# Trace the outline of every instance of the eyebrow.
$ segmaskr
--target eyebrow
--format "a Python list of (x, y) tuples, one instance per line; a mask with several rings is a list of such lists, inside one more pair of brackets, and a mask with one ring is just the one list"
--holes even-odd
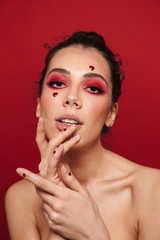
[(67, 70), (62, 68), (55, 68), (51, 70), (47, 75), (48, 78), (48, 75), (52, 73), (53, 72), (57, 72), (65, 74), (70, 75), (70, 71)]
[[(62, 68), (55, 68), (51, 70), (47, 75), (48, 78), (48, 75), (52, 73), (52, 72), (56, 72), (65, 74), (70, 75), (71, 74), (70, 71), (67, 70)], [(108, 87), (108, 82), (106, 80), (102, 75), (95, 73), (87, 73), (83, 75), (85, 76), (83, 77), (96, 77), (102, 79), (107, 85)]]
[(108, 85), (107, 81), (106, 80), (102, 75), (94, 73), (87, 73), (83, 75), (85, 76), (83, 77), (95, 77), (100, 78)]

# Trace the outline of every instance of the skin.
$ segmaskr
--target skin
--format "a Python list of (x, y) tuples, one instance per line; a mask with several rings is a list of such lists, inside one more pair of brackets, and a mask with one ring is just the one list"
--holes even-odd
[[(111, 127), (115, 121), (118, 109), (118, 104), (112, 104), (112, 84), (110, 78), (110, 69), (108, 64), (99, 52), (94, 49), (85, 49), (81, 47), (69, 47), (59, 51), (52, 59), (44, 82), (42, 96), (38, 99), (37, 110), (36, 114), (39, 119), (38, 123), (36, 140), (41, 154), (41, 160), (39, 166), (39, 174), (35, 174), (25, 169), (17, 169), (18, 174), (22, 177), (25, 172), (25, 179), (11, 186), (6, 195), (6, 210), (9, 228), (12, 240), (17, 240), (22, 239), (27, 240), (32, 239), (37, 240), (76, 239), (99, 240), (103, 239), (108, 240), (160, 240), (160, 230), (159, 226), (160, 218), (160, 190), (159, 186), (160, 180), (160, 175), (159, 170), (144, 167), (131, 162), (126, 159), (103, 148), (100, 139), (100, 135), (103, 125)], [(74, 125), (71, 127), (67, 127), (66, 131), (60, 131), (56, 126), (56, 118), (65, 113), (74, 114), (84, 123), (78, 130)], [(106, 90), (101, 94), (93, 93), (93, 89), (87, 84), (95, 81), (103, 85)], [(48, 85), (48, 81), (53, 80), (54, 75), (66, 83), (59, 88)], [(86, 77), (86, 74), (91, 73), (90, 65), (94, 66), (92, 73), (98, 74), (102, 77), (97, 77), (93, 81), (93, 77)], [(58, 71), (52, 69), (63, 69), (63, 73)], [(58, 92), (57, 96), (53, 97), (53, 92)]]

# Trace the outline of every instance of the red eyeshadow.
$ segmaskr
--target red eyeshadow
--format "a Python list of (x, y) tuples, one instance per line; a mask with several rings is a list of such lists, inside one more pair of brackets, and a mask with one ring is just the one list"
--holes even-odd
[(65, 84), (66, 85), (68, 85), (68, 81), (67, 81), (66, 77), (62, 76), (64, 75), (56, 74), (55, 73), (50, 75), (49, 76), (46, 83), (50, 88), (54, 88), (54, 86), (50, 85), (53, 81), (53, 83), (56, 82), (61, 82)]
[(85, 88), (88, 87), (92, 87), (90, 86), (96, 87), (100, 89), (101, 89), (102, 92), (98, 94), (102, 94), (107, 92), (107, 83), (103, 82), (103, 80), (95, 79), (87, 79), (84, 84)]

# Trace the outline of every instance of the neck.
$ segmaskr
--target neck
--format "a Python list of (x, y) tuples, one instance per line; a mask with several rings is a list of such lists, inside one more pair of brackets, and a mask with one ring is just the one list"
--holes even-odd
[(100, 141), (99, 141), (95, 144), (90, 145), (79, 149), (74, 150), (70, 150), (65, 156), (63, 160), (68, 163), (74, 175), (78, 180), (80, 183), (85, 184), (89, 183), (90, 181), (94, 179), (95, 180), (103, 175), (104, 169), (104, 161), (105, 159), (104, 154), (105, 150), (102, 146)]

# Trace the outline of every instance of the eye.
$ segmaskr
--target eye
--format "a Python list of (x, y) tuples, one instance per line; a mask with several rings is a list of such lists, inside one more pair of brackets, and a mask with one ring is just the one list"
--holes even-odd
[(60, 81), (50, 81), (52, 82), (48, 82), (47, 85), (52, 88), (60, 89), (66, 87), (66, 84)]
[(94, 86), (89, 86), (85, 88), (87, 89), (86, 90), (94, 94), (98, 94), (103, 93), (103, 90), (98, 87)]

